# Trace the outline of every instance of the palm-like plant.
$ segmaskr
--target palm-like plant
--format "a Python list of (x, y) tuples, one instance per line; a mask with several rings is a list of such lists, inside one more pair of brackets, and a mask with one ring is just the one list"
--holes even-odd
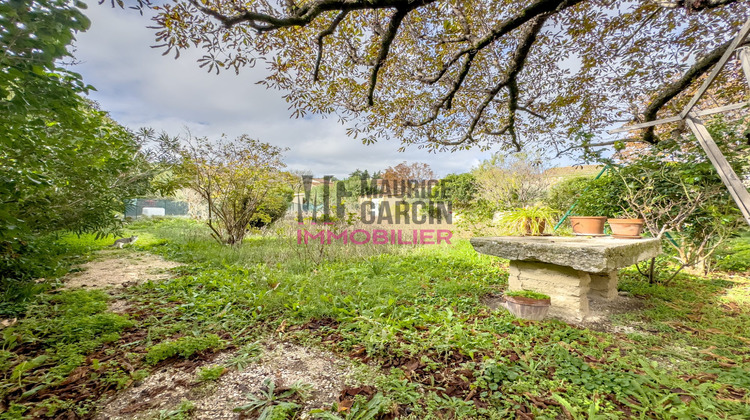
[(537, 236), (544, 234), (545, 230), (549, 227), (554, 225), (554, 220), (559, 212), (551, 208), (542, 206), (528, 206), (530, 207), (519, 208), (504, 214), (501, 218), (500, 223), (513, 234)]

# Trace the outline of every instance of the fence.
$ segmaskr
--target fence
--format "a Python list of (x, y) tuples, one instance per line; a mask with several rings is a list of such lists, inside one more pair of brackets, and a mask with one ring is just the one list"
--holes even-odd
[(135, 199), (124, 200), (125, 208), (124, 217), (134, 218), (156, 216), (189, 216), (189, 206), (187, 202), (168, 199), (161, 199), (139, 198)]

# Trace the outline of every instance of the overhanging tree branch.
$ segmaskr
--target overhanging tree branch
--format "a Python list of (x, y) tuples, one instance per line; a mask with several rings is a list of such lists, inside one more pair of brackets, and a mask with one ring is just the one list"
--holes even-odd
[[(549, 13), (545, 15), (537, 17), (530, 25), (523, 36), (513, 55), (510, 65), (505, 76), (488, 92), (483, 100), (474, 113), (472, 120), (465, 134), (457, 140), (447, 141), (433, 138), (432, 141), (445, 145), (455, 146), (474, 140), (474, 132), (479, 124), (486, 109), (502, 89), (507, 87), (509, 90), (509, 109), (511, 113), (508, 124), (500, 131), (501, 134), (510, 133), (512, 142), (516, 148), (520, 148), (515, 131), (515, 112), (517, 108), (518, 93), (517, 78), (523, 68), (531, 48), (546, 20), (549, 16)], [(490, 134), (493, 132), (487, 131), (486, 134)]]
[(323, 48), (323, 41), (326, 36), (333, 34), (335, 30), (341, 22), (346, 16), (349, 12), (348, 9), (340, 12), (326, 29), (319, 33), (316, 39), (317, 47), (317, 55), (313, 75), (313, 80), (317, 82), (319, 79), (319, 72), (322, 58)]
[[(700, 59), (678, 80), (668, 85), (663, 89), (656, 96), (649, 104), (644, 111), (644, 122), (656, 120), (657, 114), (667, 103), (689, 87), (693, 82), (713, 67), (719, 60), (733, 41), (729, 40), (712, 51)], [(653, 145), (659, 142), (654, 133), (654, 127), (649, 127), (644, 132), (642, 140)]]
[[(627, 92), (640, 80), (683, 69), (675, 62), (676, 55), (703, 43), (714, 45), (718, 36), (750, 12), (740, 0), (638, 0), (632, 12), (621, 12), (614, 4), (582, 0), (524, 0), (520, 2), (483, 0), (469, 7), (445, 0), (263, 0), (244, 2), (225, 0), (174, 0), (156, 5), (157, 39), (167, 50), (200, 47), (208, 52), (198, 61), (212, 69), (255, 65), (255, 60), (270, 55), (275, 58), (266, 61), (271, 73), (261, 84), (290, 92), (285, 97), (296, 112), (342, 112), (342, 121), (363, 120), (348, 131), (370, 144), (396, 130), (404, 143), (423, 143), (425, 138), (439, 145), (475, 144), (494, 135), (509, 135), (508, 143), (520, 148), (520, 135), (541, 141), (546, 135), (553, 146), (566, 132), (556, 117), (547, 124), (524, 125), (519, 110), (544, 121), (545, 116), (563, 116), (573, 126), (585, 125), (596, 131), (616, 119), (620, 104), (652, 92)], [(529, 60), (524, 73), (531, 80), (558, 78), (554, 85), (538, 86), (510, 75), (512, 66), (518, 63), (517, 46), (525, 42), (525, 27), (541, 17), (554, 16), (555, 24), (541, 36), (537, 60)], [(652, 121), (658, 112), (716, 62), (710, 58), (721, 54), (720, 49), (698, 60), (682, 78), (660, 90), (641, 117)], [(618, 73), (629, 80), (603, 80), (601, 68), (608, 64), (596, 62), (597, 47), (611, 51), (628, 46), (628, 55)], [(707, 21), (716, 26), (714, 33), (697, 16), (699, 11), (728, 7)], [(581, 56), (581, 71), (570, 73), (562, 63)], [(321, 80), (328, 60), (335, 80)], [(682, 9), (690, 12), (660, 12), (654, 3), (662, 8)], [(658, 141), (649, 130), (643, 140)], [(598, 13), (604, 13), (605, 19), (590, 21)], [(529, 95), (540, 99), (531, 108)], [(449, 139), (456, 132), (465, 134), (459, 139)], [(692, 30), (684, 34), (683, 21)], [(599, 91), (588, 85), (601, 85)], [(331, 86), (313, 86), (315, 82)]]
[(374, 93), (377, 82), (379, 72), (387, 59), (391, 45), (396, 35), (403, 20), (409, 12), (413, 10), (419, 3), (414, 2), (413, 6), (397, 9), (390, 19), (389, 24), (381, 39), (378, 56), (375, 65), (371, 71), (367, 99), (367, 105), (370, 106), (374, 105)]

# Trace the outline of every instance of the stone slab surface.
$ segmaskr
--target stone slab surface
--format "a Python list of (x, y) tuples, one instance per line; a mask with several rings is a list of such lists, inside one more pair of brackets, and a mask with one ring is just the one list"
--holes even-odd
[(653, 238), (633, 239), (618, 239), (610, 237), (530, 237), (477, 237), (471, 239), (471, 243), (477, 252), (500, 257), (515, 261), (543, 262), (567, 267), (591, 273), (607, 273), (657, 256), (661, 251), (661, 240)]

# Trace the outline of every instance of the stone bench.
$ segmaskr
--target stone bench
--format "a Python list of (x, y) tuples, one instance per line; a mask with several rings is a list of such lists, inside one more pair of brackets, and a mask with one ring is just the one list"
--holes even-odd
[(531, 290), (547, 294), (551, 297), (550, 315), (566, 319), (581, 320), (589, 313), (589, 298), (614, 299), (617, 295), (617, 270), (657, 256), (661, 251), (661, 241), (657, 239), (617, 239), (609, 237), (533, 237), (480, 237), (471, 239), (471, 243), (477, 252), (510, 259), (509, 280), (509, 290)]

